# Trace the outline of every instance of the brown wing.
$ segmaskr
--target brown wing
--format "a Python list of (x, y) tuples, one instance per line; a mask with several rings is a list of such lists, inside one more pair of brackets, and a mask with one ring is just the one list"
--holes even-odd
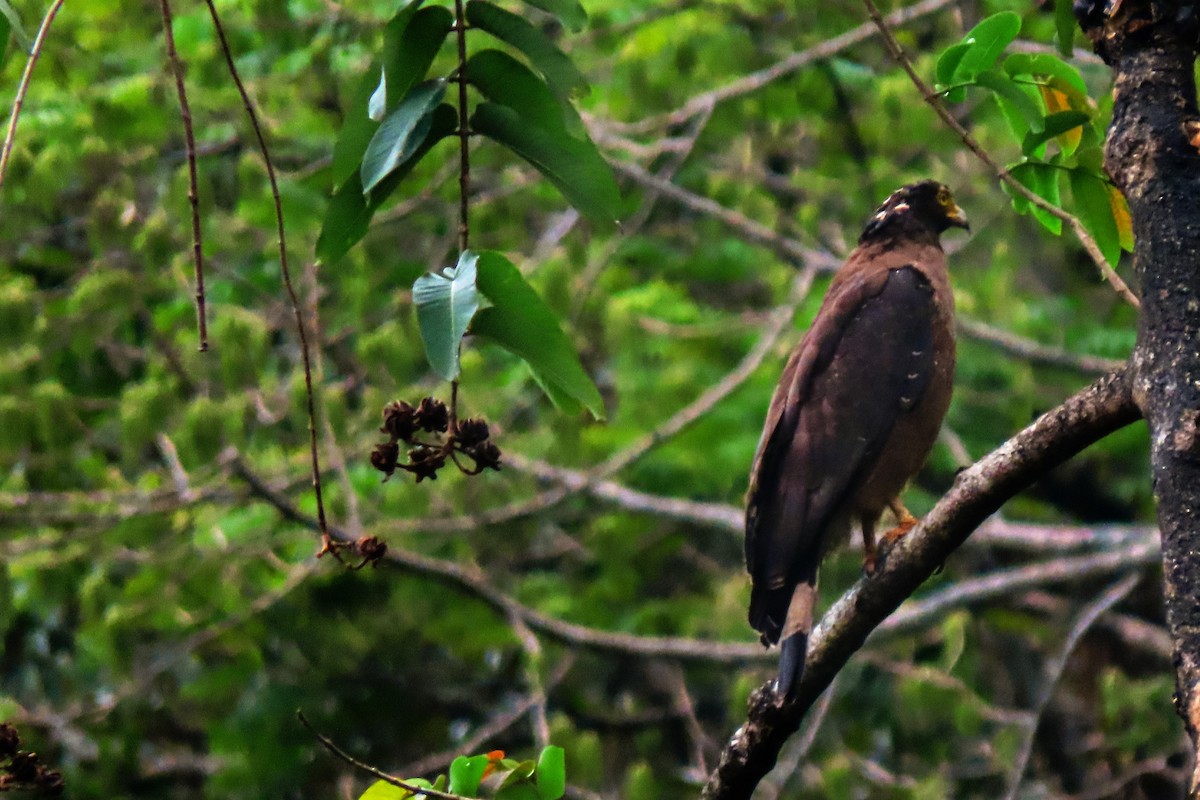
[(790, 359), (772, 402), (751, 479), (746, 518), (746, 560), (754, 584), (749, 621), (771, 643), (777, 641), (795, 585), (802, 581), (813, 582), (831, 524), (868, 473), (899, 415), (912, 409), (924, 390), (932, 370), (933, 287), (919, 269), (911, 265), (869, 271), (844, 283), (826, 301), (811, 329)]

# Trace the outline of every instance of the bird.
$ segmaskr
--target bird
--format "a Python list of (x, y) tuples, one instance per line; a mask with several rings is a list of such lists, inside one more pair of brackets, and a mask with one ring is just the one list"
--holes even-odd
[(853, 522), (862, 525), (865, 575), (874, 576), (877, 565), (875, 529), (885, 509), (891, 508), (898, 522), (882, 539), (890, 545), (918, 522), (901, 503), (900, 494), (930, 453), (950, 403), (955, 363), (954, 302), (940, 236), (952, 226), (969, 230), (968, 219), (945, 184), (925, 179), (896, 189), (868, 220), (856, 246), (833, 279), (813, 323), (789, 357), (771, 401), (750, 475), (745, 521), (745, 558), (752, 586), (748, 620), (766, 646), (780, 643), (780, 667), (775, 689), (778, 702), (792, 700), (804, 666), (812, 626), (820, 560), (830, 548), (847, 537)]

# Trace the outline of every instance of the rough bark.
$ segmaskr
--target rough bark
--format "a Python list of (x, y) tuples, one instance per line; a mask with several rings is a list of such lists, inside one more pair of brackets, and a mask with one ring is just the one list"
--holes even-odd
[[(1167, 620), (1175, 644), (1176, 706), (1193, 741), (1194, 753), (1200, 743), (1200, 386), (1200, 150), (1200, 123), (1193, 72), (1197, 54), (1198, 4), (1126, 0), (1122, 3), (1077, 3), (1076, 10), (1084, 30), (1116, 77), (1114, 114), (1106, 147), (1106, 167), (1129, 201), (1136, 241), (1134, 267), (1142, 287), (1142, 310), (1132, 369), (1134, 399), (1148, 421), (1151, 439), (1151, 462), (1164, 562)], [(1200, 772), (1193, 772), (1191, 793), (1197, 797)]]
[(1006, 501), (1056, 465), (1138, 417), (1125, 372), (1119, 371), (1104, 377), (1043, 416), (992, 453), (959, 475), (954, 485), (914, 531), (897, 544), (873, 578), (861, 581), (831, 607), (814, 631), (803, 676), (796, 689), (794, 701), (784, 706), (776, 705), (772, 682), (752, 693), (747, 721), (730, 739), (702, 794), (709, 800), (748, 799), (761, 779), (773, 768), (783, 743), (797, 730), (804, 715), (866, 638), (990, 515)]

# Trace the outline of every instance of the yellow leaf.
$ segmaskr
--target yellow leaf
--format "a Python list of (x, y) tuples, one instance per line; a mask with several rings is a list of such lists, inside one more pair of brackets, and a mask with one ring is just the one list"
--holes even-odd
[[(1049, 85), (1041, 84), (1039, 89), (1047, 109), (1048, 115), (1072, 109), (1069, 95), (1059, 89)], [(1070, 154), (1078, 148), (1082, 135), (1082, 126), (1077, 126), (1061, 134), (1056, 138), (1065, 153)]]
[(1115, 223), (1118, 231), (1120, 247), (1127, 252), (1132, 252), (1134, 247), (1134, 240), (1131, 217), (1127, 202), (1122, 193), (1113, 184), (1107, 184), (1109, 201)]

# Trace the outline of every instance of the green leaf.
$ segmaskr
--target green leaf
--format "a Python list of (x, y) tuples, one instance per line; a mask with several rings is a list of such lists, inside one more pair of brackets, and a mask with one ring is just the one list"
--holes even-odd
[(459, 358), (460, 343), (480, 304), (476, 286), (477, 272), (476, 266), (477, 256), (468, 250), (461, 254), (456, 268), (447, 268), (441, 273), (427, 273), (417, 279), (413, 286), (413, 300), (416, 307), (419, 326), (427, 357), (435, 372), (447, 380), (455, 380), (460, 373)]
[[(503, 780), (500, 787), (502, 789), (516, 785), (527, 781), (534, 775), (536, 768), (535, 762), (531, 760), (525, 760), (518, 763)], [(536, 790), (532, 797), (537, 798)]]
[[(388, 22), (384, 29), (383, 64), (387, 64), (394, 58), (405, 29), (422, 5), (423, 0), (403, 0), (398, 10)], [(370, 98), (368, 106), (369, 117), (376, 122), (381, 122), (388, 108), (386, 70), (376, 65), (379, 74), (378, 84)]]
[(543, 76), (553, 91), (561, 98), (574, 94), (585, 94), (588, 89), (587, 81), (571, 60), (539, 29), (520, 16), (501, 8), (486, 0), (469, 0), (466, 6), (466, 17), (469, 24), (492, 35), (523, 53)]
[(962, 41), (971, 45), (958, 62), (952, 76), (944, 83), (954, 83), (972, 79), (981, 72), (992, 69), (1004, 50), (1017, 36), (1021, 27), (1021, 19), (1015, 12), (1006, 11), (987, 17), (966, 34)]
[(1064, 134), (1090, 122), (1090, 116), (1082, 112), (1070, 110), (1047, 115), (1044, 121), (1044, 130), (1036, 132), (1031, 131), (1025, 138), (1022, 144), (1022, 151), (1025, 155), (1029, 155), (1035, 150), (1050, 139)]
[(935, 70), (935, 79), (937, 84), (943, 88), (952, 84), (958, 67), (964, 56), (975, 46), (971, 42), (959, 42), (949, 47), (941, 53), (936, 63)]
[(485, 771), (489, 763), (488, 755), (478, 755), (473, 757), (460, 756), (454, 759), (449, 770), (449, 793), (472, 797), (477, 793)]
[(1007, 101), (1023, 120), (1028, 130), (1035, 132), (1041, 132), (1045, 124), (1042, 108), (1038, 101), (1022, 85), (1018, 84), (1006, 73), (995, 70), (988, 70), (978, 74), (975, 79), (978, 84), (992, 91), (997, 97)]
[(356, 169), (330, 199), (316, 247), (316, 254), (320, 263), (327, 265), (335, 263), (368, 232), (371, 217), (431, 148), (441, 140), (454, 133), (458, 125), (458, 115), (453, 107), (442, 103), (435, 111), (430, 129), (416, 153), (376, 186), (369, 196), (363, 192), (360, 174)]
[(536, 781), (538, 794), (541, 800), (559, 800), (565, 793), (565, 763), (563, 748), (551, 745), (544, 748), (539, 757), (536, 772)]
[(1089, 147), (1082, 147), (1076, 152), (1075, 156), (1076, 164), (1085, 170), (1097, 174), (1102, 173), (1104, 169), (1104, 154), (1102, 146), (1097, 144)]
[(442, 6), (432, 6), (419, 10), (401, 25), (397, 24), (400, 14), (395, 17), (385, 30), (385, 40), (381, 88), (386, 99), (385, 110), (395, 108), (415, 84), (425, 78), (426, 74), (452, 28), (454, 17), (450, 10)]
[[(1039, 162), (1026, 162), (1010, 168), (1011, 174), (1028, 189), (1056, 207), (1061, 207), (1060, 180), (1063, 170), (1056, 165)], [(1005, 191), (1011, 195), (1013, 208), (1020, 213), (1031, 213), (1039, 223), (1056, 235), (1062, 235), (1062, 220), (1015, 193), (1005, 184)]]
[(380, 780), (374, 783), (360, 796), (359, 800), (407, 800), (413, 796), (409, 791)]
[(548, 130), (531, 124), (509, 107), (485, 102), (478, 105), (471, 119), (471, 126), (473, 130), (505, 146), (530, 163), (551, 181), (575, 208), (598, 222), (612, 223), (616, 218), (620, 197), (618, 189), (610, 168), (590, 141), (576, 139), (561, 131)]
[(1077, 24), (1073, 9), (1073, 0), (1055, 0), (1055, 13), (1056, 43), (1060, 54), (1068, 58), (1073, 55), (1073, 43)]
[(1094, 173), (1083, 169), (1071, 169), (1069, 176), (1076, 216), (1095, 240), (1106, 260), (1114, 267), (1117, 263), (1121, 252), (1120, 235), (1110, 200), (1107, 182)]
[(495, 796), (495, 800), (540, 800), (537, 790), (534, 786), (527, 782), (522, 782), (509, 785), (499, 790)]
[(573, 137), (585, 139), (586, 135), (582, 122), (568, 102), (559, 99), (541, 78), (523, 64), (507, 54), (494, 49), (485, 49), (474, 54), (467, 62), (466, 73), (469, 83), (474, 86), (488, 99), (513, 109), (526, 122), (550, 131), (570, 132)]
[(586, 25), (587, 15), (582, 5), (576, 0), (523, 0), (528, 4), (540, 9), (559, 18), (567, 28), (573, 31), (579, 31)]
[(1005, 58), (1004, 71), (1011, 76), (1047, 77), (1056, 79), (1055, 85), (1062, 90), (1076, 95), (1076, 99), (1087, 99), (1087, 87), (1078, 69), (1053, 55), (1044, 53), (1033, 54), (1023, 53), (1015, 53)]
[(372, 96), (373, 77), (379, 67), (373, 65), (361, 80), (347, 114), (333, 151), (331, 170), (332, 185), (336, 188), (344, 183), (358, 170), (367, 147), (378, 126), (378, 122), (371, 118), (369, 111), (369, 103)]
[(584, 369), (573, 345), (562, 329), (556, 316), (508, 259), (498, 252), (484, 251), (478, 254), (478, 290), (493, 304), (477, 313), (470, 330), (472, 334), (490, 339), (524, 360), (557, 406), (562, 407), (560, 400), (563, 395), (584, 406), (598, 419), (604, 418), (603, 399)]
[(4, 44), (3, 51), (7, 50), (7, 39), (9, 31), (13, 33), (21, 49), (27, 52), (31, 49), (32, 45), (31, 39), (22, 24), (19, 14), (8, 0), (0, 0), (0, 14), (4, 19)]
[(432, 128), (434, 112), (444, 95), (446, 82), (440, 79), (426, 82), (414, 88), (378, 128), (367, 147), (364, 154), (360, 171), (363, 194), (369, 193), (383, 180), (417, 154)]

